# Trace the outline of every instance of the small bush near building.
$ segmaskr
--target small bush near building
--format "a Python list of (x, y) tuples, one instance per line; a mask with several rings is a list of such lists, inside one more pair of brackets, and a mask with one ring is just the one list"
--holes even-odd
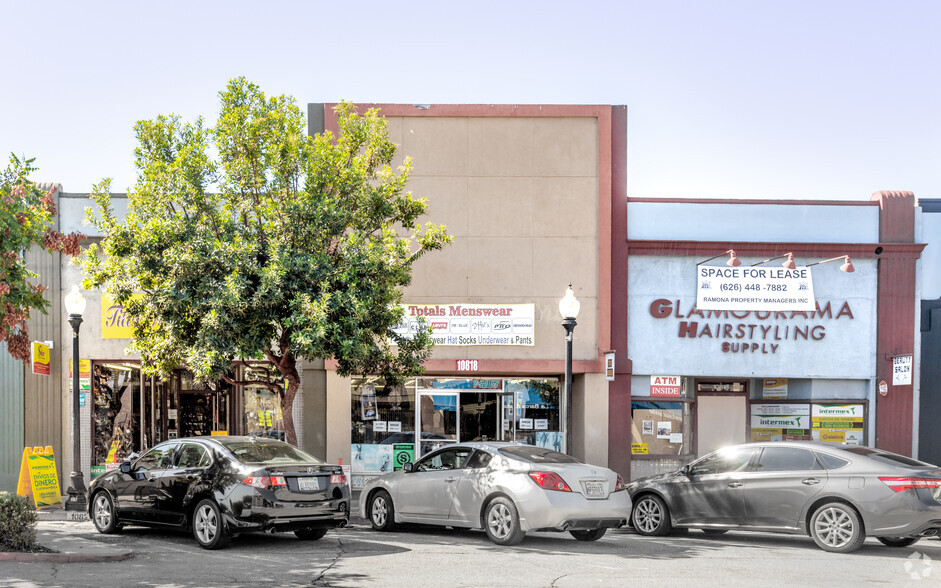
[(36, 547), (36, 530), (37, 514), (30, 506), (28, 499), (9, 492), (0, 492), (0, 551), (30, 551)]

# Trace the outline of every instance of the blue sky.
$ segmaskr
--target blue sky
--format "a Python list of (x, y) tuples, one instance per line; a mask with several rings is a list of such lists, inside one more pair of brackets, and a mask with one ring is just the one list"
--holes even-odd
[(628, 195), (636, 197), (794, 198), (864, 200), (880, 189), (913, 190), (918, 197), (941, 197), (941, 1), (787, 0), (512, 2), (323, 2), (317, 1), (87, 2), (0, 0), (0, 152), (34, 156), (40, 169), (33, 179), (61, 182), (67, 192), (84, 192), (103, 177), (113, 177), (116, 192), (133, 185), (133, 123), (166, 112), (215, 119), (218, 93), (229, 79), (243, 74), (270, 94), (293, 94), (298, 104), (342, 100), (397, 103), (624, 104), (628, 106)]

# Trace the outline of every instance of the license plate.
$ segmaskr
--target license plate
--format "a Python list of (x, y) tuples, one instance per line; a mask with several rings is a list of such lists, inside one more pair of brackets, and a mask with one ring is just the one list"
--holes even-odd
[(313, 477), (303, 477), (298, 479), (298, 487), (300, 491), (315, 491), (320, 489), (319, 478)]
[(604, 496), (604, 486), (603, 482), (585, 482), (586, 495), (591, 496)]

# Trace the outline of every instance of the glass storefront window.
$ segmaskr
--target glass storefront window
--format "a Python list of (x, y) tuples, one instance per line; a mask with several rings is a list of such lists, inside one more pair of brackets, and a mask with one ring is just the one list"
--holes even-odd
[(562, 451), (563, 439), (559, 402), (561, 386), (557, 378), (506, 380), (505, 386), (503, 426), (506, 432), (506, 440), (518, 442), (559, 451)]
[(131, 363), (95, 363), (93, 368), (92, 389), (93, 448), (92, 465), (101, 467), (110, 464), (118, 464), (133, 452), (141, 450), (140, 443), (139, 417), (140, 413), (139, 400), (140, 373), (139, 366)]
[(354, 489), (361, 487), (369, 477), (400, 469), (405, 462), (414, 462), (416, 381), (411, 379), (400, 385), (387, 385), (380, 377), (353, 377), (351, 411), (351, 472), (353, 476), (352, 484)]
[(636, 459), (649, 455), (653, 456), (680, 455), (692, 454), (691, 416), (690, 403), (662, 401), (633, 401), (631, 429), (632, 457)]

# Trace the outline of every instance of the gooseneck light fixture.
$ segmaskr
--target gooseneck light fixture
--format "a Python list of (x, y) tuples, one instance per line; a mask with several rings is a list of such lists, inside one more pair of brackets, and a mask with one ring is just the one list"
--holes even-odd
[(565, 354), (565, 391), (563, 407), (564, 441), (564, 451), (569, 453), (571, 445), (572, 415), (572, 365), (573, 331), (577, 324), (576, 319), (580, 309), (580, 303), (575, 296), (570, 282), (563, 298), (559, 301), (559, 311), (562, 318), (562, 325), (565, 330), (566, 349)]
[(726, 264), (731, 267), (736, 267), (741, 266), (741, 262), (736, 255), (734, 250), (731, 249), (724, 252), (697, 263), (698, 266), (709, 261), (716, 259), (725, 255), (729, 255), (730, 257)]
[(73, 285), (71, 291), (65, 298), (64, 302), (68, 316), (68, 321), (73, 330), (72, 349), (72, 466), (70, 486), (67, 490), (68, 498), (65, 506), (65, 510), (85, 512), (86, 508), (86, 490), (81, 467), (81, 435), (80, 402), (79, 329), (83, 321), (82, 316), (85, 310), (86, 302), (77, 285)]
[(841, 271), (847, 273), (851, 273), (855, 271), (855, 269), (848, 255), (845, 255), (816, 262), (808, 264), (807, 263), (807, 267), (830, 262), (843, 260), (845, 262), (840, 266)]
[(789, 252), (788, 253), (774, 257), (752, 264), (752, 267), (760, 265), (783, 258), (787, 258), (781, 265), (786, 269), (796, 269), (796, 264), (793, 257), (793, 253)]

